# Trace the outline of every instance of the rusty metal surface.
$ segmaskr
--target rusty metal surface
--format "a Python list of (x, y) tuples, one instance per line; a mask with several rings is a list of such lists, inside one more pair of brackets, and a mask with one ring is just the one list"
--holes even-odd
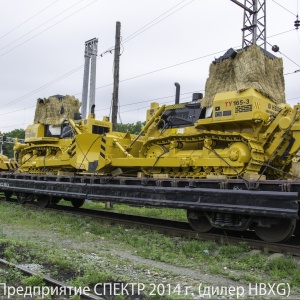
[[(0, 267), (3, 268), (11, 267), (19, 270), (23, 273), (30, 276), (35, 275), (41, 277), (42, 277), (43, 281), (50, 285), (64, 288), (69, 291), (72, 292), (74, 291), (74, 288), (50, 277), (42, 275), (39, 273), (29, 269), (23, 266), (17, 265), (0, 258)], [(82, 299), (102, 300), (106, 300), (104, 298), (100, 297), (97, 296), (90, 293), (80, 293), (81, 300)]]

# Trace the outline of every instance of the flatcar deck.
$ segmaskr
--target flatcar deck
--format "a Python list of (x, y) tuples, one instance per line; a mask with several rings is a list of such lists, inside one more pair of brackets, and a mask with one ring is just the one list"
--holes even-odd
[(286, 180), (247, 181), (235, 179), (218, 180), (214, 179), (184, 179), (113, 177), (87, 176), (61, 176), (0, 173), (0, 191), (41, 195), (64, 198), (87, 199), (95, 201), (110, 201), (118, 203), (134, 204), (186, 209), (191, 210), (200, 210), (261, 216), (276, 217), (291, 219), (299, 219), (299, 203), (300, 181)]

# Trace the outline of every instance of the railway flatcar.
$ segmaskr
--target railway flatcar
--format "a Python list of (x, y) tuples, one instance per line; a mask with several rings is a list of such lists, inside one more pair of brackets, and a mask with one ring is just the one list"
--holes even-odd
[[(81, 176), (93, 178), (87, 180), (91, 189), (80, 186), (76, 197), (72, 197), (69, 191), (54, 192), (54, 187), (49, 188), (45, 187), (47, 196), (45, 202), (38, 198), (43, 205), (56, 202), (62, 197), (76, 203), (75, 199), (83, 194), (99, 201), (109, 198), (115, 201), (124, 201), (130, 203), (130, 197), (141, 200), (141, 204), (181, 207), (186, 209), (189, 222), (194, 229), (200, 232), (208, 232), (215, 228), (241, 231), (252, 229), (263, 239), (269, 241), (282, 241), (291, 237), (295, 230), (299, 216), (298, 178), (292, 176), (292, 161), (298, 158), (297, 154), (300, 148), (300, 105), (291, 106), (281, 101), (276, 101), (254, 85), (253, 87), (216, 92), (209, 106), (199, 93), (195, 93), (190, 102), (181, 104), (177, 96), (174, 104), (167, 106), (153, 103), (147, 112), (146, 123), (138, 135), (113, 131), (108, 116), (101, 121), (96, 120), (93, 106), (88, 119), (73, 118), (69, 115), (56, 124), (38, 122), (28, 127), (25, 133), (25, 143), (16, 143), (14, 149), (18, 165), (18, 174), (37, 176), (59, 178), (66, 176), (77, 178)], [(142, 192), (149, 179), (160, 187), (168, 187), (169, 196), (158, 192), (155, 197), (148, 195), (149, 191)], [(34, 188), (20, 192), (16, 191), (15, 183), (10, 182), (12, 188), (19, 196), (21, 202), (31, 198), (38, 189)], [(103, 186), (114, 178), (124, 178), (112, 188), (111, 197)], [(194, 188), (195, 194), (180, 189), (180, 181), (185, 181), (184, 188)], [(262, 59), (271, 64), (273, 60), (256, 50)], [(192, 201), (180, 202), (179, 195), (184, 198), (188, 195)], [(74, 185), (86, 183), (75, 178)], [(233, 63), (236, 55), (226, 57)], [(146, 193), (153, 201), (145, 201)], [(121, 184), (122, 180), (128, 184), (126, 188)], [(282, 190), (277, 190), (276, 185), (282, 186)], [(134, 181), (125, 181), (129, 177)], [(49, 185), (51, 180), (45, 179)]]

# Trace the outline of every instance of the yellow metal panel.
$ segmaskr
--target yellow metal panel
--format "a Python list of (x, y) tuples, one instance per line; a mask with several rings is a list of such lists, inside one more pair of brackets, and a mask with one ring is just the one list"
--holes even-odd
[(37, 140), (36, 139), (44, 137), (44, 133), (45, 129), (43, 124), (32, 124), (27, 127), (25, 131), (25, 142), (29, 142)]

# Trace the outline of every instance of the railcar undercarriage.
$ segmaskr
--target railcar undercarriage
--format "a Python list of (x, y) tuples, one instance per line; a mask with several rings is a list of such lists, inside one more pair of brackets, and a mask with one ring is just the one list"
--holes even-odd
[(166, 179), (123, 177), (77, 176), (47, 176), (24, 174), (0, 173), (0, 190), (8, 198), (15, 194), (20, 203), (36, 200), (43, 207), (58, 203), (62, 198), (70, 201), (76, 207), (80, 207), (86, 199), (94, 201), (132, 204), (146, 206), (177, 208), (187, 209), (187, 218), (192, 228), (200, 233), (209, 232), (216, 228), (226, 230), (233, 230), (237, 231), (254, 230), (258, 237), (268, 242), (280, 242), (289, 239), (299, 227), (299, 201), (300, 181), (279, 181), (269, 180), (257, 182), (249, 182), (247, 186), (243, 180), (233, 179), (224, 180), (192, 179)]

